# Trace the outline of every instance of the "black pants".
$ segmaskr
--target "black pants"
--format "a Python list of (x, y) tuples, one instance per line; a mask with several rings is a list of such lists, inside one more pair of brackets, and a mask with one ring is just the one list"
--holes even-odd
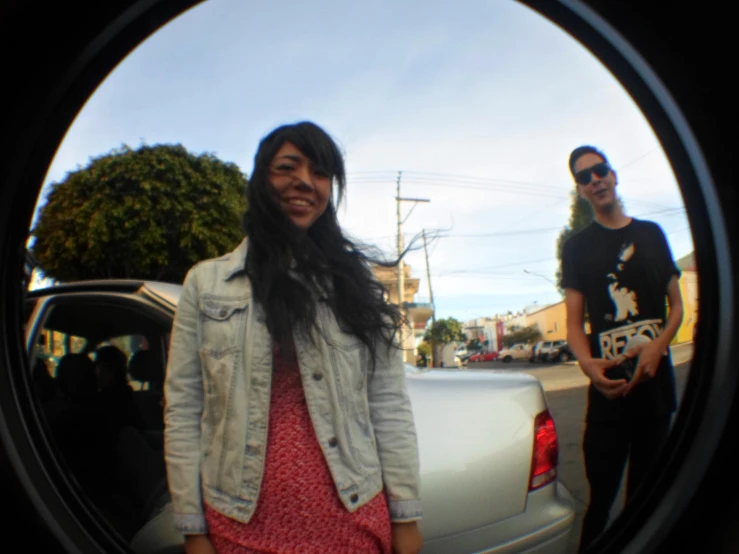
[(629, 464), (626, 489), (626, 500), (630, 499), (654, 464), (669, 433), (671, 416), (632, 421), (587, 423), (584, 435), (583, 446), (586, 474), (590, 487), (590, 502), (584, 518), (580, 546), (581, 552), (599, 535), (603, 532), (608, 522), (611, 510), (619, 490), (621, 480), (627, 460)]

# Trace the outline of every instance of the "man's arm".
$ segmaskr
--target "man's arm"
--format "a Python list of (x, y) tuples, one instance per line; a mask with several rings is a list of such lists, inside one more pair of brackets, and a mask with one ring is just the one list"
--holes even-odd
[(666, 351), (679, 329), (682, 323), (684, 315), (684, 309), (682, 296), (677, 276), (673, 276), (668, 283), (667, 296), (669, 308), (668, 317), (663, 331), (656, 340), (659, 344), (662, 352)]
[(585, 303), (583, 294), (575, 289), (567, 288), (565, 292), (567, 342), (574, 355), (577, 360), (586, 360), (592, 357), (592, 355), (589, 342), (584, 330), (584, 322), (583, 318)]
[(669, 309), (668, 317), (663, 331), (656, 341), (662, 354), (668, 349), (670, 343), (678, 331), (683, 319), (683, 302), (679, 284), (679, 280), (681, 273), (675, 262), (664, 231), (655, 223), (657, 237), (655, 249), (657, 253), (655, 257), (664, 279)]

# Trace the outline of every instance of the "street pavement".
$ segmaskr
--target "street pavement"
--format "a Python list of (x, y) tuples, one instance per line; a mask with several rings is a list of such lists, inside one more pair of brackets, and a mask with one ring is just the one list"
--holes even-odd
[[(583, 516), (587, 505), (589, 490), (585, 474), (581, 448), (587, 397), (587, 388), (588, 382), (576, 363), (559, 364), (534, 364), (527, 362), (487, 362), (476, 364), (470, 364), (468, 369), (492, 369), (526, 373), (537, 377), (544, 388), (550, 411), (554, 419), (557, 432), (560, 451), (559, 478), (573, 496), (576, 507), (576, 521), (568, 551), (576, 553)], [(672, 347), (679, 401), (682, 398), (692, 359), (693, 347), (692, 343)], [(611, 521), (618, 515), (623, 506), (625, 487), (622, 483), (621, 492), (612, 512)]]

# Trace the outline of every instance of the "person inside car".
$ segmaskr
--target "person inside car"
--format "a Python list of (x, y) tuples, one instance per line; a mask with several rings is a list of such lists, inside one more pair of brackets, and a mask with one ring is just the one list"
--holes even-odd
[(187, 554), (220, 552), (351, 553), (417, 554), (423, 541), (417, 523), (422, 516), (417, 438), (405, 381), (404, 362), (396, 337), (403, 323), (399, 309), (385, 300), (383, 287), (373, 278), (369, 258), (342, 233), (335, 209), (345, 190), (345, 171), (341, 152), (328, 134), (310, 121), (275, 128), (259, 145), (247, 191), (248, 209), (243, 222), (246, 237), (232, 253), (196, 264), (186, 276), (175, 317), (165, 382), (165, 461), (176, 526), (186, 537)]

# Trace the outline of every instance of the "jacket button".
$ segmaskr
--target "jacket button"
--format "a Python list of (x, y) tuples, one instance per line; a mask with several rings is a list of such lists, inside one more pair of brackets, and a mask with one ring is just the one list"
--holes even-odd
[(350, 496), (350, 500), (352, 503), (356, 503), (358, 500), (358, 495), (355, 493)]
[(336, 437), (333, 437), (329, 439), (328, 443), (330, 447), (336, 447), (338, 443)]
[(227, 314), (228, 313), (226, 309), (225, 308), (221, 308), (219, 312), (219, 317), (225, 317)]
[(322, 380), (323, 376), (321, 373), (316, 372), (316, 373), (313, 374), (313, 378), (315, 381), (319, 381)]

